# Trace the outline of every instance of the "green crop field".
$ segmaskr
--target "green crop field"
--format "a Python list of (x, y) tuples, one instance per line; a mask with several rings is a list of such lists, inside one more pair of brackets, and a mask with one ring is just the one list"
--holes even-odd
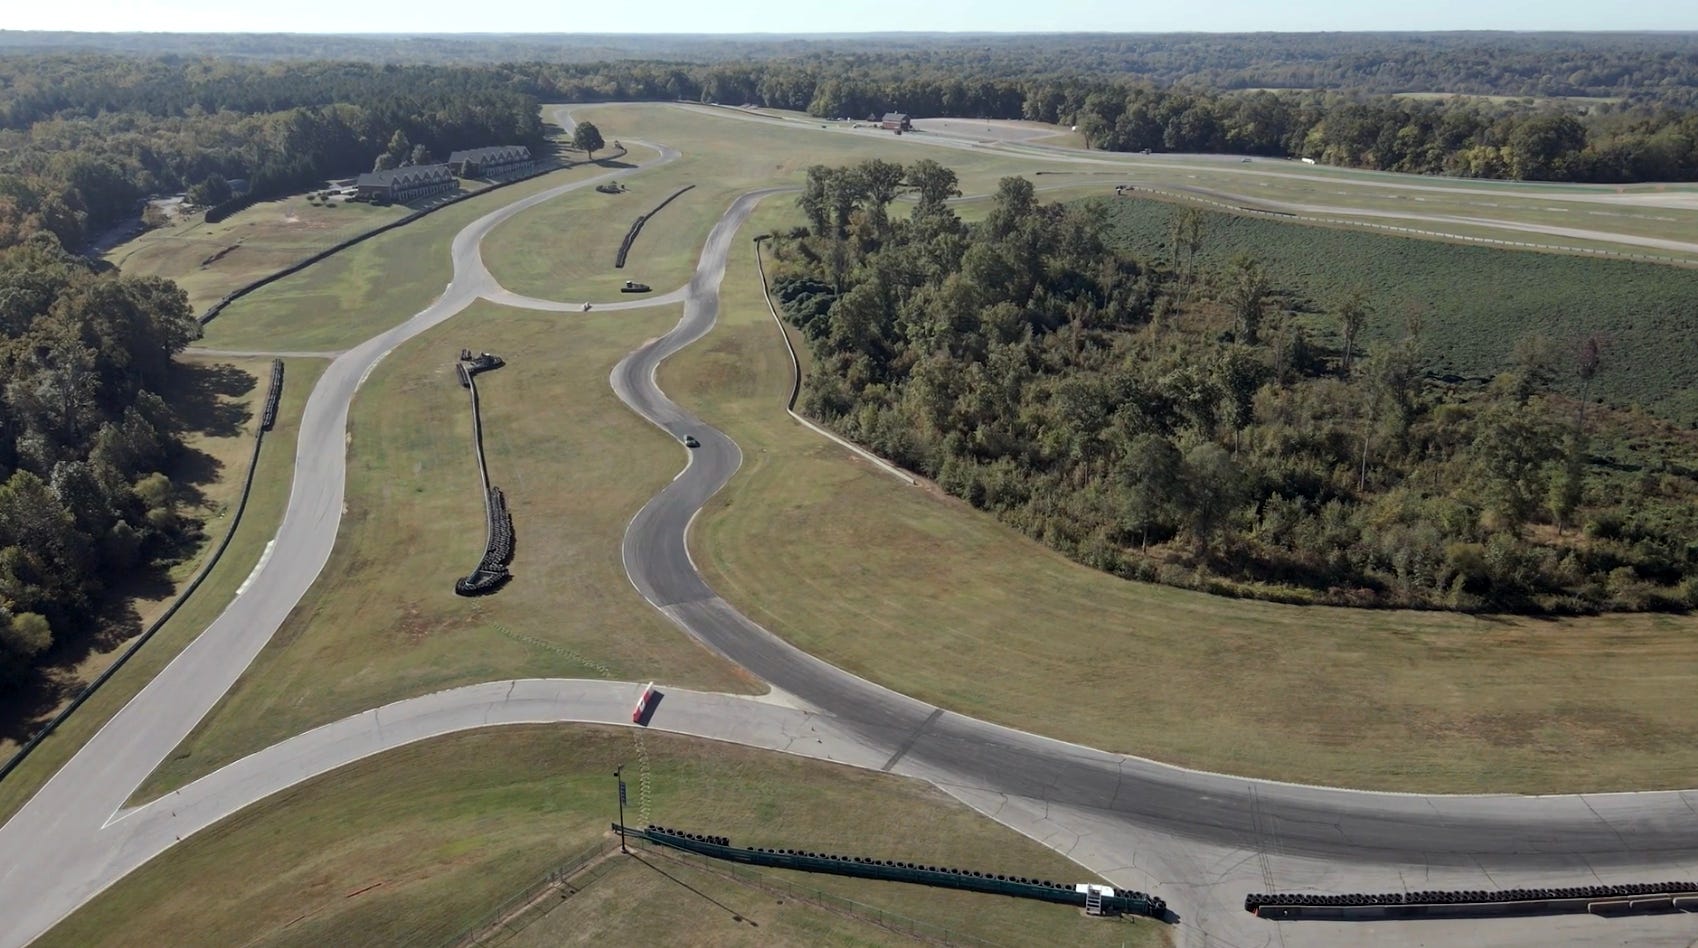
[[(741, 844), (862, 853), (1072, 881), (1091, 881), (1093, 874), (918, 781), (707, 741), (615, 728), (527, 726), (462, 733), (405, 747), (324, 775), (254, 805), (178, 845), (109, 889), (37, 942), (41, 945), (445, 945), (563, 862), (599, 845), (616, 851), (607, 829), (617, 815), (611, 771), (623, 763), (632, 794), (627, 819), (726, 835)], [(787, 932), (808, 933), (829, 944), (887, 940), (879, 929), (735, 884), (686, 885), (695, 877), (654, 856), (621, 857), (615, 873), (560, 901), (515, 944), (772, 944)], [(1074, 908), (1002, 897), (836, 877), (781, 873), (795, 884), (965, 935), (1004, 944), (1159, 945), (1167, 943), (1167, 928), (1147, 919), (1090, 919)]]
[[(1408, 314), (1420, 314), (1423, 348), (1435, 372), (1488, 377), (1508, 367), (1518, 339), (1542, 335), (1560, 347), (1575, 348), (1587, 334), (1599, 333), (1607, 340), (1603, 365), (1592, 390), (1613, 405), (1640, 404), (1681, 424), (1698, 424), (1698, 299), (1698, 270), (1653, 264), (1487, 248), (1312, 226), (1207, 211), (1200, 260), (1203, 266), (1221, 268), (1236, 254), (1246, 253), (1264, 262), (1276, 287), (1295, 291), (1285, 304), (1313, 314), (1316, 326), (1333, 331), (1324, 310), (1353, 287), (1364, 288), (1376, 311), (1365, 330), (1370, 341), (1401, 337)], [(1153, 200), (1101, 199), (1089, 204), (1104, 215), (1122, 248), (1144, 258), (1166, 259), (1171, 224), (1182, 206)]]
[[(678, 319), (678, 307), (626, 313), (554, 314), (518, 311), (483, 302), (397, 349), (375, 369), (353, 404), (345, 512), (333, 557), (318, 580), (239, 682), (137, 795), (140, 801), (305, 729), (397, 699), (474, 682), (521, 677), (581, 677), (663, 681), (711, 690), (751, 691), (755, 683), (683, 635), (630, 589), (619, 554), (624, 525), (685, 461), (676, 442), (623, 407), (606, 382), (617, 359)], [(479, 378), (490, 481), (507, 493), (517, 538), (512, 581), (496, 596), (468, 599), (454, 595), (453, 581), (475, 567), (484, 545), (484, 521), (466, 393), (456, 382), (452, 364), (463, 345), (504, 355), (509, 365)]]

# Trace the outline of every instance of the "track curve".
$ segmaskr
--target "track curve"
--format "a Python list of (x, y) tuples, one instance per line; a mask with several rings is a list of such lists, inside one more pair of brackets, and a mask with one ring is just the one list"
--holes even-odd
[[(686, 311), (678, 326), (617, 365), (609, 382), (633, 410), (678, 438), (693, 433), (701, 442), (678, 477), (632, 518), (621, 551), (633, 586), (682, 629), (775, 686), (775, 700), (690, 698), (662, 708), (657, 727), (819, 756), (927, 779), (998, 818), (1137, 888), (1156, 888), (1190, 916), (1235, 933), (1247, 917), (1219, 892), (1319, 880), (1343, 870), (1352, 889), (1418, 868), (1414, 885), (1482, 887), (1538, 878), (1692, 867), (1698, 848), (1698, 794), (1687, 792), (1540, 797), (1399, 795), (1307, 787), (1196, 772), (1053, 740), (957, 715), (877, 686), (788, 645), (720, 599), (695, 570), (686, 546), (690, 520), (741, 465), (737, 445), (668, 399), (654, 381), (658, 364), (712, 329), (727, 255), (740, 225), (767, 191), (741, 196), (713, 229), (690, 285), (669, 295), (598, 307), (625, 309), (682, 299)], [(478, 245), (494, 226), (528, 207), (612, 176), (606, 175), (538, 192), (484, 215), (457, 234), (452, 245), (454, 280), (433, 306), (334, 359), (309, 397), (302, 422), (289, 506), (271, 557), (226, 612), (106, 725), (0, 832), (0, 945), (24, 944), (125, 873), (176, 842), (171, 797), (121, 812), (133, 788), (181, 741), (254, 658), (327, 561), (341, 515), (347, 411), (358, 386), (388, 351), (480, 299), (568, 312), (574, 305), (508, 294), (487, 272)], [(191, 785), (206, 793), (195, 829), (322, 770), (384, 749), (383, 741), (360, 745), (357, 726), (340, 722), (277, 745)], [(421, 735), (522, 720), (538, 711), (499, 712), (489, 689), (556, 688), (502, 681), (370, 711), (370, 721)], [(604, 720), (613, 685), (574, 684), (578, 696), (555, 694), (551, 720)], [(679, 154), (664, 147), (652, 167)], [(1187, 929), (1212, 940), (1208, 925)]]

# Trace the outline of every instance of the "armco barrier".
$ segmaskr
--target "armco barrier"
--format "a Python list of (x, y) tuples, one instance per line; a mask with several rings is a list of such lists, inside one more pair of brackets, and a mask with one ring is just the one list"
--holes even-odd
[[(949, 867), (937, 867), (907, 862), (791, 850), (733, 847), (727, 837), (690, 833), (669, 828), (652, 826), (639, 830), (612, 824), (615, 832), (640, 837), (656, 844), (729, 861), (769, 867), (925, 885), (1082, 906), (1086, 905), (1086, 895), (1078, 885)], [(1114, 889), (1100, 900), (1105, 911), (1143, 915), (1164, 920), (1169, 917), (1165, 901), (1153, 895), (1129, 890)]]
[(615, 267), (623, 269), (630, 249), (647, 220), (651, 218), (679, 196), (693, 188), (692, 184), (683, 187), (669, 196), (648, 212), (636, 218), (623, 239), (619, 249), (616, 254)]
[(1687, 882), (1661, 882), (1555, 888), (1528, 888), (1488, 891), (1425, 891), (1366, 894), (1252, 894), (1245, 897), (1245, 909), (1258, 917), (1279, 920), (1413, 920), (1418, 919), (1514, 917), (1563, 914), (1641, 914), (1698, 909), (1698, 884)]
[(274, 424), (283, 381), (282, 360), (273, 360), (272, 379), (261, 424), (257, 429), (246, 475), (227, 529), (201, 567), (160, 615), (153, 620), (107, 668), (76, 695), (69, 704), (38, 730), (0, 767), (0, 781), (4, 779), (20, 765), (27, 756), (121, 668), (169, 621), (198, 589), (217, 564), (233, 538), (247, 506), (265, 434)]
[(284, 377), (284, 364), (282, 359), (273, 359), (270, 383), (261, 419), (261, 431), (268, 431), (272, 429), (275, 423)]
[(918, 485), (916, 478), (892, 463), (811, 421), (797, 412), (795, 408), (801, 385), (801, 370), (797, 353), (771, 294), (765, 271), (761, 237), (755, 238), (757, 266), (765, 299), (787, 349), (792, 365), (792, 383), (786, 404), (786, 412), (796, 422), (856, 454), (892, 476), (911, 486)]
[[(298, 262), (287, 266), (238, 288), (213, 303), (204, 314), (196, 318), (203, 326), (215, 318), (232, 302), (270, 283), (306, 268), (352, 246), (468, 199), (489, 193), (546, 174), (588, 162), (581, 162), (548, 166), (520, 176), (493, 184), (489, 187), (473, 192), (467, 192), (381, 225), (312, 254)], [(627, 152), (622, 146), (618, 152), (605, 155), (602, 161), (613, 160), (624, 156)]]
[(501, 489), (490, 486), (483, 446), (479, 397), (474, 377), (477, 373), (501, 367), (505, 362), (499, 357), (487, 352), (473, 356), (470, 350), (462, 349), (460, 361), (455, 364), (458, 382), (468, 390), (472, 409), (475, 453), (486, 507), (486, 546), (478, 566), (467, 576), (456, 580), (455, 593), (464, 596), (484, 595), (496, 591), (511, 577), (508, 568), (514, 548), (514, 532), (511, 516)]

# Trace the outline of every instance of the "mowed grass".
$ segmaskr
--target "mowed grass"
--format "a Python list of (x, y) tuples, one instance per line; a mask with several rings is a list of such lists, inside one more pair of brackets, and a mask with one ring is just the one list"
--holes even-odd
[[(320, 361), (287, 359), (286, 380), (275, 427), (267, 434), (259, 458), (248, 506), (227, 550), (194, 595), (131, 660), (0, 783), (0, 823), (15, 813), (95, 732), (224, 610), (240, 583), (250, 574), (281, 520), (291, 485), (299, 418), (307, 396), (324, 366)], [(239, 432), (219, 439), (190, 437), (188, 444), (222, 461), (217, 481), (202, 487), (207, 545), (199, 556), (174, 571), (183, 580), (199, 568), (202, 558), (227, 530), (236, 492), (246, 476), (257, 412), (269, 381), (269, 360), (195, 359), (203, 365), (228, 365), (255, 376), (251, 390), (225, 402), (247, 413)], [(82, 671), (90, 679), (118, 656), (117, 650), (92, 658)], [(163, 609), (164, 599), (138, 608), (144, 621), (149, 621)], [(17, 745), (0, 745), (0, 753), (11, 755)]]
[(241, 298), (206, 325), (202, 347), (228, 349), (331, 351), (347, 348), (407, 319), (437, 299), (452, 276), (450, 248), (454, 235), (477, 218), (521, 197), (567, 183), (616, 170), (605, 163), (575, 166), (475, 196), (356, 245)]
[(303, 194), (259, 203), (210, 225), (201, 212), (145, 233), (109, 251), (104, 258), (131, 276), (158, 276), (174, 280), (189, 293), (191, 304), (198, 313), (230, 291), (300, 260), (311, 254), (410, 213), (406, 206), (379, 207), (364, 203), (309, 203)]
[[(1698, 422), (1698, 321), (1698, 270), (1654, 264), (1449, 244), (1203, 211), (1204, 233), (1199, 258), (1202, 267), (1222, 272), (1238, 253), (1264, 262), (1276, 289), (1296, 294), (1285, 302), (1311, 312), (1318, 329), (1329, 336), (1337, 328), (1325, 312), (1355, 286), (1364, 289), (1375, 311), (1364, 332), (1370, 344), (1402, 338), (1409, 313), (1421, 314), (1421, 346), (1432, 370), (1486, 378), (1513, 364), (1517, 342), (1539, 335), (1571, 352), (1592, 332), (1607, 340), (1607, 353), (1592, 392), (1613, 405), (1640, 404), (1683, 425)], [(1146, 259), (1167, 259), (1170, 229), (1182, 206), (1150, 200), (1104, 198), (1085, 204), (1105, 217), (1114, 240), (1127, 251)], [(1558, 381), (1579, 394), (1572, 372)]]
[[(739, 110), (682, 108), (657, 104), (572, 107), (574, 118), (595, 123), (607, 140), (643, 140), (675, 146), (683, 155), (668, 165), (622, 180), (632, 190), (616, 196), (588, 190), (527, 210), (497, 228), (484, 243), (484, 258), (491, 272), (509, 291), (565, 301), (615, 298), (626, 279), (650, 284), (657, 293), (674, 289), (689, 280), (709, 231), (737, 195), (759, 187), (800, 187), (811, 164), (846, 165), (873, 157), (908, 163), (927, 156), (955, 169), (968, 193), (993, 191), (1000, 177), (1072, 167), (1045, 159), (914, 144), (898, 138), (844, 133), (840, 123), (827, 123), (834, 131), (820, 131), (819, 123), (783, 122), (754, 117)], [(622, 270), (613, 267), (616, 251), (634, 219), (686, 184), (696, 185), (645, 224)]]
[[(631, 856), (616, 856), (570, 880), (571, 894), (550, 893), (540, 903), (493, 932), (482, 944), (519, 948), (552, 948), (569, 945), (612, 945), (821, 946), (909, 945), (931, 941), (944, 944), (1156, 946), (1170, 944), (1171, 931), (1159, 923), (1139, 918), (1089, 919), (1078, 909), (940, 889), (918, 891), (898, 883), (852, 882), (801, 872), (750, 868), (643, 846)], [(890, 907), (896, 900), (904, 903), (901, 911)], [(1075, 868), (1069, 880), (1081, 878)]]
[[(525, 677), (578, 677), (660, 681), (711, 690), (754, 691), (758, 685), (678, 631), (633, 590), (620, 562), (620, 542), (629, 520), (685, 463), (677, 443), (622, 406), (608, 386), (609, 371), (624, 354), (677, 321), (679, 309), (564, 315), (519, 311), (483, 302), (400, 347), (377, 367), (355, 400), (351, 414), (346, 508), (331, 561), (307, 595), (231, 691), (138, 793), (143, 800), (316, 725), (403, 698), (475, 682)], [(473, 452), (468, 398), (456, 382), (453, 364), (462, 346), (501, 354), (509, 364), (479, 378), (491, 482), (506, 492), (517, 535), (512, 581), (495, 595), (468, 600), (453, 594), (453, 582), (476, 566), (484, 547), (484, 513)]]
[[(1431, 613), (1308, 608), (1229, 599), (1123, 580), (1080, 566), (936, 490), (908, 487), (798, 426), (782, 412), (791, 370), (777, 331), (761, 297), (750, 243), (739, 239), (729, 262), (718, 329), (662, 367), (660, 381), (669, 394), (741, 443), (744, 466), (694, 526), (693, 556), (716, 590), (765, 626), (814, 654), (890, 687), (953, 710), (1069, 740), (1199, 768), (1303, 782), (1427, 792), (1537, 792), (1693, 786), (1698, 783), (1698, 750), (1685, 738), (1697, 725), (1698, 619), (1663, 615), (1616, 616), (1555, 622)], [(777, 197), (758, 212), (747, 233), (790, 225), (796, 215)]]
[[(627, 819), (725, 834), (738, 843), (860, 853), (1074, 881), (1091, 880), (1091, 873), (917, 781), (705, 741), (609, 728), (526, 726), (457, 734), (395, 750), (320, 777), (257, 804), (176, 846), (117, 884), (44, 936), (39, 945), (442, 945), (530, 886), (556, 865), (608, 839), (616, 812), (612, 770), (623, 763), (632, 794)], [(796, 929), (773, 923), (782, 911), (765, 892), (724, 890), (718, 906), (633, 862), (619, 874), (560, 904), (541, 922), (562, 935), (539, 943), (656, 944), (726, 944)], [(1086, 919), (1077, 909), (992, 896), (808, 875), (803, 884), (903, 915), (1007, 944), (1162, 944), (1166, 931), (1155, 921)], [(857, 943), (864, 926), (819, 913), (783, 913), (833, 943)], [(638, 798), (643, 783), (653, 789), (647, 813)]]

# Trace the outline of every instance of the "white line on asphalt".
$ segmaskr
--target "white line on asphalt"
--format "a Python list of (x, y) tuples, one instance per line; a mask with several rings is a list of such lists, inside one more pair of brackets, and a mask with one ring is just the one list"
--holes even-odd
[(247, 591), (265, 567), (274, 549), (276, 540), (272, 539), (267, 542), (261, 556), (248, 576), (237, 588), (235, 595), (239, 597)]

